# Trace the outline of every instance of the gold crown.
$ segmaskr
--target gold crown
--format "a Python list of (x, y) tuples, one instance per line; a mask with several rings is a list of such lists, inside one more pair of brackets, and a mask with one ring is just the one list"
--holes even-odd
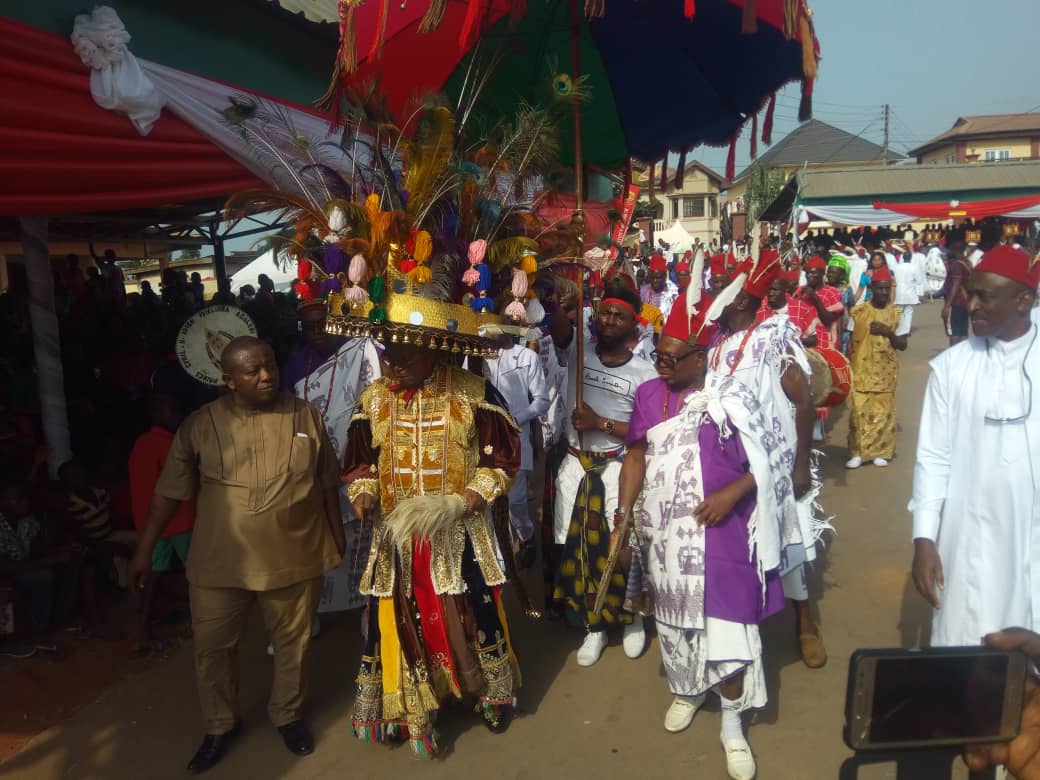
[(391, 265), (387, 269), (386, 275), (391, 287), (382, 303), (387, 318), (374, 321), (369, 317), (375, 305), (369, 298), (359, 302), (348, 301), (342, 293), (330, 294), (327, 301), (328, 309), (327, 332), (337, 335), (355, 337), (371, 337), (384, 343), (407, 343), (450, 352), (485, 357), (498, 355), (491, 339), (502, 330), (503, 318), (489, 311), (476, 312), (471, 306), (432, 299), (417, 295), (415, 285)]

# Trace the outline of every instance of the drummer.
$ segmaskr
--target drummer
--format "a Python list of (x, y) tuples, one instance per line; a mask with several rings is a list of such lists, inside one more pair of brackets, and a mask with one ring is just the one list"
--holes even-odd
[(887, 267), (883, 266), (876, 270), (871, 279), (871, 299), (854, 307), (850, 313), (852, 333), (850, 345), (850, 362), (853, 374), (854, 389), (851, 395), (849, 434), (849, 458), (845, 468), (856, 469), (869, 459), (877, 467), (885, 467), (894, 455), (896, 424), (894, 401), (899, 366), (896, 352), (905, 350), (908, 344), (909, 324), (901, 320), (902, 309), (891, 304), (893, 278)]
[[(825, 275), (827, 268), (826, 262), (820, 256), (812, 256), (805, 265), (806, 284), (797, 290), (794, 297), (810, 305), (815, 315), (817, 343), (815, 347), (822, 350), (833, 349), (838, 342), (837, 335), (837, 327), (845, 310), (841, 292), (838, 288), (826, 283)], [(830, 407), (817, 407), (812, 437), (816, 443), (824, 440), (824, 425), (830, 414)]]

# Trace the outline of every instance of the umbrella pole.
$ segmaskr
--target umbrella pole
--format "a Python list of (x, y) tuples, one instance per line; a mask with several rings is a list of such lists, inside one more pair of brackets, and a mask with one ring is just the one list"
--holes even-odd
[[(572, 217), (572, 223), (578, 227), (578, 261), (580, 265), (584, 250), (585, 226), (583, 209), (584, 195), (581, 125), (581, 101), (573, 101), (574, 144), (574, 156), (576, 207)], [(584, 271), (579, 275), (577, 297), (577, 322), (575, 331), (576, 345), (575, 389), (576, 409), (583, 406), (584, 372)], [(580, 75), (580, 51), (579, 44), (581, 17), (581, 11), (578, 0), (571, 0), (571, 37), (572, 59), (572, 78), (576, 81)], [(579, 448), (583, 448), (583, 434), (579, 432)]]

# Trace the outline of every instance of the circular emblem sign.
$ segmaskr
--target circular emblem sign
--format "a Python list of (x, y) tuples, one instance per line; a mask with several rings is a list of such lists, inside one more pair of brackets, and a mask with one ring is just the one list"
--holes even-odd
[(240, 308), (225, 305), (208, 307), (200, 311), (187, 320), (179, 331), (176, 343), (176, 353), (180, 363), (187, 373), (200, 382), (213, 386), (222, 384), (222, 372), (220, 366), (220, 358), (227, 344), (236, 337), (257, 335), (256, 327), (249, 315)]

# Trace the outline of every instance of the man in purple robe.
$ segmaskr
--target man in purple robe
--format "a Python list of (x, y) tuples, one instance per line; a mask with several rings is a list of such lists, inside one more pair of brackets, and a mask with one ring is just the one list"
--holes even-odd
[(673, 733), (687, 729), (709, 690), (719, 693), (722, 706), (721, 737), (730, 778), (751, 780), (757, 768), (741, 724), (741, 711), (766, 705), (758, 623), (785, 607), (778, 569), (785, 523), (797, 524), (790, 476), (768, 434), (771, 429), (752, 394), (731, 377), (707, 378), (707, 347), (717, 329), (679, 302), (671, 313), (654, 356), (659, 377), (639, 387), (626, 442), (628, 449), (620, 477), (617, 526), (625, 513), (634, 513), (636, 530), (629, 593), (641, 574), (654, 612), (664, 665), (674, 699), (665, 717), (665, 728)]

